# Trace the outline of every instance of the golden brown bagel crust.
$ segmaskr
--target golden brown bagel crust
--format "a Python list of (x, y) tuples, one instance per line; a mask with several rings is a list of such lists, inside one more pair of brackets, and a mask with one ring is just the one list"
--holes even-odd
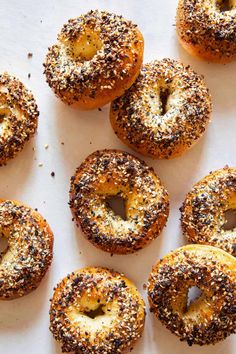
[(22, 150), (26, 142), (33, 136), (37, 129), (39, 112), (34, 98), (31, 92), (27, 90), (25, 86), (16, 78), (11, 76), (7, 73), (0, 74), (0, 119), (1, 123), (0, 146), (0, 166), (5, 165), (9, 159), (13, 158), (18, 152)]
[[(96, 246), (107, 252), (122, 254), (132, 253), (142, 248), (158, 236), (166, 223), (169, 212), (169, 199), (168, 194), (153, 169), (147, 166), (146, 163), (131, 155), (125, 152), (117, 150), (102, 150), (95, 152), (86, 158), (86, 159), (76, 171), (75, 175), (71, 178), (70, 199), (70, 206), (75, 219), (76, 223), (81, 226), (83, 232), (89, 240)], [(126, 220), (115, 214), (107, 203), (108, 196), (120, 196), (125, 200)]]
[(83, 109), (91, 109), (105, 105), (120, 95), (133, 84), (139, 73), (143, 58), (143, 50), (144, 44), (142, 35), (136, 25), (120, 16), (102, 11), (95, 10), (90, 12), (75, 19), (69, 20), (67, 24), (63, 26), (61, 32), (58, 36), (58, 42), (49, 49), (44, 65), (46, 78), (49, 85), (60, 99), (67, 104)]
[(37, 288), (51, 263), (52, 259), (53, 239), (53, 235), (51, 230), (45, 219), (39, 213), (27, 206), (17, 201), (5, 200), (0, 200), (0, 225), (2, 236), (8, 240), (8, 246), (6, 250), (0, 254), (0, 300), (10, 300), (27, 294)]
[[(205, 130), (210, 118), (211, 108), (211, 98), (202, 77), (195, 73), (189, 66), (185, 67), (182, 63), (171, 59), (164, 59), (160, 61), (154, 61), (148, 64), (143, 65), (141, 72), (137, 80), (125, 94), (114, 101), (111, 106), (110, 115), (111, 124), (118, 137), (127, 145), (142, 154), (147, 155), (153, 158), (168, 159), (181, 155), (189, 148), (201, 137)], [(161, 97), (163, 97), (164, 105), (162, 101)]]
[[(222, 250), (211, 246), (199, 245), (187, 245), (176, 250), (168, 254), (154, 266), (150, 275), (148, 289), (149, 299), (151, 310), (170, 331), (179, 337), (181, 341), (187, 341), (188, 345), (196, 344), (201, 345), (210, 344), (214, 344), (224, 339), (236, 330), (236, 258)], [(197, 286), (203, 293), (188, 306), (187, 305), (188, 291), (192, 286)]]
[(209, 61), (225, 63), (232, 61), (236, 59), (236, 0), (229, 0), (228, 12), (223, 9), (223, 1), (203, 0), (179, 0), (176, 22), (177, 22), (177, 32), (180, 42), (187, 51), (191, 54), (202, 58)]
[(181, 209), (181, 221), (184, 234), (188, 239), (192, 243), (207, 244), (219, 247), (235, 256), (236, 256), (236, 227), (232, 230), (224, 230), (223, 226), (226, 223), (225, 212), (230, 209), (236, 209), (236, 168), (225, 167), (225, 168), (213, 172), (194, 185), (193, 189), (188, 193)]
[[(50, 318), (50, 329), (57, 341), (61, 342), (63, 352), (72, 352), (87, 354), (105, 354), (121, 353), (125, 350), (131, 348), (138, 338), (141, 337), (144, 328), (145, 314), (145, 309), (144, 302), (134, 284), (123, 275), (117, 272), (103, 268), (97, 267), (88, 267), (72, 273), (62, 280), (57, 286), (51, 301)], [(91, 311), (94, 312), (100, 308), (100, 312), (95, 318), (88, 315)]]

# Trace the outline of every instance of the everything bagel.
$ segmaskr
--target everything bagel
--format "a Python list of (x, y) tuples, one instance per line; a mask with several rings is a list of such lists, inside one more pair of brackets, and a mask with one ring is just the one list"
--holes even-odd
[(120, 16), (102, 11), (91, 11), (75, 19), (71, 19), (63, 27), (58, 37), (58, 42), (49, 49), (44, 65), (46, 78), (49, 85), (60, 99), (67, 104), (83, 109), (91, 109), (102, 106), (124, 93), (124, 91), (132, 85), (139, 73), (143, 57), (143, 37), (136, 25)]
[[(94, 153), (87, 157), (78, 169), (71, 180), (70, 197), (70, 205), (75, 221), (82, 229), (87, 238), (96, 246), (107, 252), (122, 254), (132, 253), (142, 248), (152, 240), (158, 236), (166, 223), (169, 211), (169, 198), (167, 192), (154, 172), (153, 169), (148, 167), (146, 163), (127, 153), (117, 150), (101, 150)], [(126, 219), (124, 220), (111, 209), (107, 203), (107, 197), (118, 196), (122, 197), (125, 202)]]
[(148, 64), (143, 65), (139, 76), (134, 84), (122, 96), (118, 98), (112, 103), (110, 113), (110, 119), (112, 127), (119, 138), (127, 145), (142, 154), (147, 155), (153, 158), (168, 159), (173, 158), (180, 155), (192, 146), (203, 134), (209, 121), (211, 112), (211, 98), (202, 77), (195, 73), (191, 68), (171, 59), (164, 59), (160, 61), (154, 61)]
[(202, 58), (209, 61), (226, 63), (236, 59), (236, 0), (179, 0), (176, 22), (177, 22), (177, 32), (179, 40), (183, 47), (191, 54)]
[(36, 288), (41, 281), (52, 261), (53, 235), (49, 226), (43, 217), (37, 212), (29, 207), (22, 204), (16, 201), (4, 200), (0, 200), (0, 217), (1, 237), (7, 238), (8, 246), (4, 252), (0, 254), (0, 300), (10, 300), (27, 294)]
[(226, 221), (225, 212), (229, 210), (236, 210), (236, 168), (226, 167), (211, 173), (196, 184), (194, 186), (192, 190), (188, 193), (181, 209), (181, 221), (184, 234), (191, 243), (207, 244), (219, 247), (235, 256), (236, 256), (236, 228), (229, 230), (224, 230), (224, 225)]
[[(202, 245), (187, 245), (176, 250), (167, 255), (154, 266), (149, 278), (148, 290), (150, 306), (151, 310), (170, 331), (179, 337), (181, 341), (186, 341), (189, 345), (196, 344), (201, 345), (210, 344), (214, 344), (224, 339), (236, 330), (236, 258), (222, 250), (215, 247)], [(190, 288), (196, 286), (202, 291), (200, 296), (188, 305), (187, 304), (188, 292)]]
[(131, 349), (132, 346), (142, 334), (144, 327), (145, 315), (144, 302), (134, 284), (123, 275), (107, 269), (98, 267), (88, 267), (72, 273), (62, 280), (57, 286), (55, 290), (51, 301), (50, 318), (50, 329), (56, 340), (61, 343), (63, 352), (72, 352), (87, 354), (105, 354), (121, 353), (125, 350)]
[(25, 144), (35, 133), (37, 128), (39, 112), (34, 98), (31, 92), (27, 90), (25, 86), (16, 78), (6, 73), (0, 75), (0, 121), (1, 125), (0, 144), (0, 166), (4, 165), (20, 151), (22, 150)]

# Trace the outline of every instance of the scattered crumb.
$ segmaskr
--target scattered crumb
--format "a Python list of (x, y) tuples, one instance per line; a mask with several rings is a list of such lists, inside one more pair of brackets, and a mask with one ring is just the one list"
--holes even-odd
[(64, 145), (64, 142), (61, 142), (61, 145)]
[(38, 211), (38, 208), (33, 209), (36, 211)]
[(45, 144), (44, 147), (46, 149), (48, 149), (49, 145), (47, 144)]
[(92, 144), (91, 140), (89, 144), (91, 145)]
[(51, 173), (52, 178), (53, 177), (55, 177), (55, 172), (53, 170)]
[(113, 253), (111, 253), (110, 256), (113, 257)]
[(147, 286), (144, 282), (143, 287), (143, 289), (146, 290), (147, 288)]
[(43, 166), (43, 163), (39, 163), (38, 166), (41, 167)]
[(30, 79), (31, 75), (31, 73), (28, 73), (28, 79)]
[(28, 55), (28, 57), (29, 59), (33, 57), (33, 53), (29, 52)]
[(102, 111), (102, 109), (100, 108), (98, 108), (98, 111)]

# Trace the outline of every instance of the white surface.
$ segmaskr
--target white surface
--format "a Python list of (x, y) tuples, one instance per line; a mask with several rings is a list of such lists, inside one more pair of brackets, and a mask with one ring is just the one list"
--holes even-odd
[[(34, 93), (40, 109), (40, 121), (37, 135), (18, 156), (5, 167), (0, 168), (0, 197), (20, 200), (38, 209), (46, 217), (54, 232), (55, 238), (54, 259), (50, 271), (37, 290), (24, 298), (8, 302), (0, 302), (0, 354), (55, 354), (61, 352), (48, 329), (49, 323), (48, 313), (49, 307), (49, 298), (52, 294), (53, 286), (68, 273), (78, 268), (88, 265), (108, 266), (123, 272), (134, 281), (146, 299), (143, 285), (146, 281), (152, 266), (158, 258), (173, 249), (184, 244), (179, 223), (179, 208), (186, 194), (195, 182), (212, 170), (222, 167), (227, 164), (236, 166), (236, 146), (235, 142), (236, 120), (235, 96), (236, 92), (236, 63), (224, 66), (210, 64), (194, 59), (185, 53), (179, 46), (176, 39), (174, 23), (177, 0), (158, 1), (154, 0), (113, 0), (108, 1), (78, 0), (0, 0), (0, 28), (1, 38), (0, 71), (6, 70), (20, 78)], [(116, 137), (110, 126), (108, 117), (109, 107), (104, 107), (102, 111), (82, 112), (76, 111), (61, 103), (52, 93), (45, 81), (42, 64), (48, 46), (54, 43), (58, 32), (63, 24), (69, 19), (96, 8), (103, 9), (119, 13), (137, 23), (142, 31), (145, 39), (145, 61), (166, 57), (178, 58), (190, 65), (198, 72), (204, 74), (212, 95), (214, 107), (211, 124), (203, 139), (195, 147), (180, 158), (170, 161), (159, 161), (145, 160), (153, 166), (170, 193), (171, 203), (171, 211), (167, 226), (158, 239), (139, 253), (129, 256), (111, 256), (97, 249), (82, 237), (81, 233), (72, 222), (68, 202), (69, 179), (75, 169), (89, 153), (101, 148), (120, 148), (128, 150)], [(197, 346), (190, 348), (164, 328), (154, 316), (150, 316), (148, 311), (144, 336), (135, 347), (133, 354), (190, 354), (202, 353), (207, 354), (233, 354), (236, 350), (236, 340), (232, 336), (222, 343), (212, 346), (201, 348)], [(27, 58), (28, 51), (33, 53), (32, 59)], [(54, 180), (50, 175), (51, 171), (56, 171)], [(49, 144), (49, 148), (45, 151), (44, 144)], [(38, 167), (38, 163), (43, 163), (43, 167)], [(26, 78), (31, 72), (31, 79)], [(61, 145), (62, 140), (66, 145)]]

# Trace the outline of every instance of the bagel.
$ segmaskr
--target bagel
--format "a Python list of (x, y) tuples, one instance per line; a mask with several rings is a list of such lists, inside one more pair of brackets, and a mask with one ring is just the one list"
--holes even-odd
[[(150, 306), (151, 310), (159, 319), (171, 332), (179, 337), (181, 341), (186, 341), (189, 345), (196, 344), (201, 345), (214, 344), (224, 339), (236, 330), (236, 258), (222, 250), (211, 246), (199, 245), (187, 245), (176, 250), (168, 254), (154, 266), (149, 278), (148, 291)], [(187, 300), (189, 288), (196, 286), (203, 292), (200, 296), (187, 306)]]
[(6, 238), (8, 242), (8, 248), (0, 254), (0, 300), (10, 300), (27, 294), (37, 288), (51, 263), (52, 258), (53, 240), (53, 235), (49, 226), (43, 217), (37, 212), (29, 207), (24, 205), (17, 201), (5, 200), (0, 200), (0, 217), (1, 237)]
[(236, 0), (179, 0), (177, 12), (176, 25), (178, 38), (183, 47), (192, 55), (196, 56), (208, 61), (226, 63), (236, 59)]
[(120, 16), (103, 11), (94, 10), (77, 18), (69, 20), (63, 27), (58, 37), (58, 42), (49, 49), (44, 65), (45, 69), (44, 71), (48, 83), (58, 97), (65, 103), (83, 109), (91, 109), (105, 105), (120, 95), (133, 84), (139, 73), (142, 64), (144, 43), (142, 35), (136, 25)]
[(153, 158), (166, 159), (173, 158), (182, 154), (189, 148), (201, 137), (205, 130), (210, 118), (211, 108), (211, 99), (207, 88), (201, 76), (197, 75), (191, 68), (171, 59), (164, 59), (160, 61), (154, 61), (148, 64), (143, 65), (141, 72), (137, 80), (125, 94), (114, 101), (111, 106), (110, 115), (111, 124), (116, 134), (126, 145), (142, 154)]
[(227, 210), (236, 209), (236, 168), (225, 167), (210, 174), (194, 185), (193, 189), (188, 193), (181, 209), (181, 221), (184, 234), (191, 243), (207, 244), (221, 248), (236, 257), (236, 226), (231, 230), (224, 230), (223, 226), (226, 222), (225, 213)]
[(37, 129), (39, 112), (34, 98), (31, 92), (27, 90), (25, 86), (16, 78), (5, 73), (0, 75), (0, 133), (0, 166), (4, 165), (20, 151), (22, 150), (26, 142), (33, 136)]
[[(81, 226), (83, 232), (90, 242), (101, 249), (108, 252), (120, 254), (132, 253), (142, 248), (152, 240), (158, 236), (165, 225), (169, 214), (169, 199), (168, 194), (153, 170), (146, 165), (146, 163), (127, 153), (117, 150), (103, 150), (95, 152), (86, 158), (71, 179), (70, 198), (70, 206), (75, 220), (78, 226)], [(115, 214), (107, 202), (107, 197), (120, 196), (125, 202), (125, 210), (126, 216), (125, 220), (120, 216)]]
[(77, 271), (70, 274), (59, 283), (55, 290), (51, 301), (50, 316), (50, 329), (55, 339), (61, 343), (63, 352), (72, 352), (90, 354), (106, 354), (121, 353), (125, 350), (131, 348), (136, 341), (142, 334), (144, 328), (145, 314), (144, 302), (134, 284), (123, 275), (107, 269), (98, 267), (89, 267)]

